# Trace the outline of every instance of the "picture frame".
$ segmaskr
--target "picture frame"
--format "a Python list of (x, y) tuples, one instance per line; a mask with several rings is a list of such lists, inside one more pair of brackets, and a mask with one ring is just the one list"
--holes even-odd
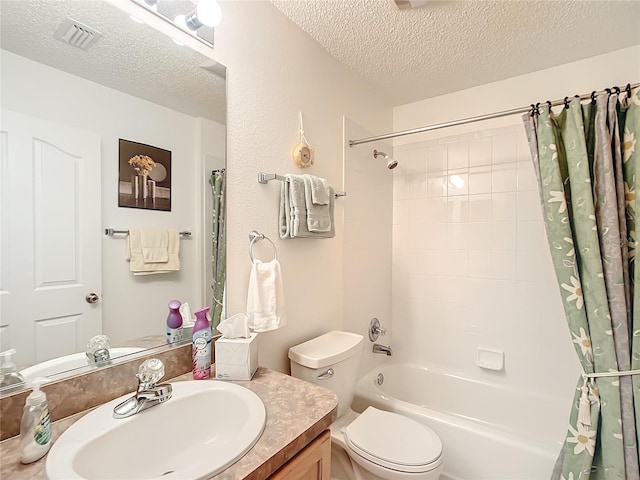
[(158, 147), (124, 139), (119, 139), (119, 167), (118, 190), (118, 207), (137, 208), (165, 211), (171, 211), (171, 162), (172, 152)]

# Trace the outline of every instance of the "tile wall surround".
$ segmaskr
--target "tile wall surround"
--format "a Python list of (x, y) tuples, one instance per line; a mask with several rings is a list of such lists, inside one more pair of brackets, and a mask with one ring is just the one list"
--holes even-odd
[[(393, 154), (400, 164), (393, 172), (393, 277), (392, 300), (395, 354), (405, 360), (438, 367), (483, 381), (490, 381), (514, 387), (533, 388), (543, 381), (558, 361), (577, 368), (563, 368), (553, 393), (564, 397), (571, 392), (579, 371), (564, 318), (564, 314), (547, 243), (536, 180), (523, 126), (514, 126), (481, 130), (457, 136), (448, 136), (396, 147)], [(481, 370), (475, 363), (478, 346), (505, 351), (505, 370), (501, 372)]]
[[(47, 396), (52, 421), (56, 421), (96, 406), (133, 391), (137, 388), (136, 374), (139, 366), (146, 358), (159, 358), (165, 365), (165, 378), (177, 377), (192, 369), (192, 354), (191, 343), (172, 347), (160, 347), (146, 351), (144, 355), (136, 355), (130, 360), (123, 359), (118, 363), (95, 371), (56, 381), (42, 387)], [(19, 434), (20, 422), (26, 398), (32, 389), (23, 391), (0, 398), (0, 440), (5, 440)]]

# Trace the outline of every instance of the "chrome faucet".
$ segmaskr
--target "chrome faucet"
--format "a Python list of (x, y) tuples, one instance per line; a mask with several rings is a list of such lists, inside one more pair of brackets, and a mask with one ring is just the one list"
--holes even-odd
[(149, 359), (142, 363), (136, 376), (139, 381), (138, 390), (134, 395), (116, 406), (113, 411), (113, 417), (117, 419), (126, 418), (170, 399), (172, 395), (172, 386), (169, 384), (163, 384), (157, 385), (157, 383), (164, 375), (164, 364), (158, 359)]
[(381, 344), (374, 343), (373, 346), (373, 351), (374, 353), (387, 354), (385, 355), (390, 356), (392, 355), (392, 351), (390, 346), (381, 345)]

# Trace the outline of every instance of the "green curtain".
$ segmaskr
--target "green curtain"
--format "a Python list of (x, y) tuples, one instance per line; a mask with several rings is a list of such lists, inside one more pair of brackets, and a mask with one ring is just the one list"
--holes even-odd
[(216, 328), (220, 322), (223, 311), (226, 279), (226, 248), (225, 225), (225, 188), (226, 180), (225, 169), (213, 171), (209, 181), (212, 189), (213, 208), (212, 219), (213, 228), (212, 239), (212, 281), (211, 285), (212, 291), (212, 304), (211, 311), (212, 329)]
[(630, 94), (602, 93), (585, 105), (576, 97), (557, 115), (546, 104), (523, 117), (537, 176), (549, 244), (571, 338), (583, 369), (583, 375), (578, 382), (570, 415), (567, 435), (552, 475), (552, 479), (575, 480), (581, 479), (640, 480), (638, 450), (640, 427), (640, 375), (631, 373), (640, 368), (640, 303), (635, 285), (639, 270), (634, 268), (636, 239), (635, 225), (637, 173), (640, 156), (636, 144), (640, 131), (640, 88)]

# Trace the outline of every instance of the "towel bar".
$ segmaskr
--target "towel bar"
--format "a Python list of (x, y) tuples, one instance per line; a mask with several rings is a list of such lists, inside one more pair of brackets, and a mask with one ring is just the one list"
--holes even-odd
[[(258, 172), (258, 183), (265, 184), (272, 180), (287, 181), (286, 177), (280, 175), (275, 173)], [(338, 191), (334, 191), (334, 198), (342, 197), (346, 196), (346, 192)]]
[[(119, 235), (117, 234), (127, 235), (129, 234), (129, 230), (120, 230), (112, 228), (105, 228), (104, 233), (105, 231), (105, 235), (110, 236)], [(192, 233), (189, 231), (182, 231), (178, 233), (182, 237), (191, 237)]]

